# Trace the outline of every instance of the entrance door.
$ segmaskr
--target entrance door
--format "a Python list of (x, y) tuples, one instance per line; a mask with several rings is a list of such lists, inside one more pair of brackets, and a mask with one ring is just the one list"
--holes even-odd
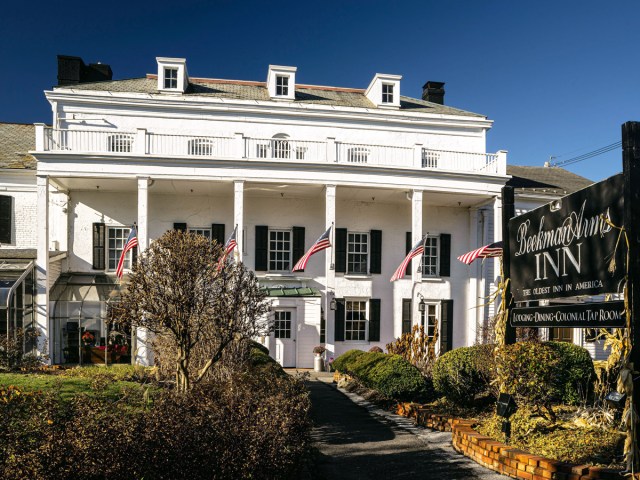
[(296, 324), (294, 310), (277, 310), (275, 313), (274, 333), (275, 339), (275, 351), (276, 361), (282, 366), (286, 368), (296, 366)]

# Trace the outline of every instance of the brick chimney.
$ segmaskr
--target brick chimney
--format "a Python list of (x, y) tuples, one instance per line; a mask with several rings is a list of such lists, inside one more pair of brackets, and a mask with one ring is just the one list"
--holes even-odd
[(444, 98), (445, 92), (444, 87), (445, 83), (443, 82), (427, 81), (423, 87), (422, 99), (430, 102), (442, 105), (444, 104)]
[(72, 85), (81, 83), (103, 81), (107, 81), (112, 79), (112, 71), (109, 65), (99, 63), (95, 64), (85, 65), (83, 61), (80, 57), (63, 55), (58, 55), (58, 85)]

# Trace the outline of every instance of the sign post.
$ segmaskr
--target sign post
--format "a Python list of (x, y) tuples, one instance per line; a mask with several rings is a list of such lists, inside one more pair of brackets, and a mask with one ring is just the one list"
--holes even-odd
[[(504, 320), (505, 330), (505, 336), (504, 340), (506, 345), (513, 344), (516, 342), (516, 328), (511, 326), (510, 318), (513, 298), (511, 292), (510, 254), (509, 241), (503, 241), (502, 270), (502, 277), (501, 281), (506, 284), (504, 288), (502, 301), (504, 305), (504, 310), (506, 317)], [(506, 186), (502, 188), (502, 233), (503, 239), (508, 239), (509, 235), (509, 222), (515, 215), (514, 191), (513, 187)]]
[[(640, 326), (639, 322), (640, 310), (640, 177), (640, 122), (626, 122), (622, 127), (622, 143), (624, 186), (624, 224), (629, 244), (628, 256), (629, 260), (627, 285), (628, 293), (628, 304), (630, 316), (631, 334), (631, 354), (630, 359), (636, 372), (640, 367)], [(632, 405), (637, 412), (640, 403), (640, 383), (636, 376), (633, 388), (633, 400)], [(638, 459), (634, 458), (636, 466)], [(635, 425), (631, 426), (635, 432)]]

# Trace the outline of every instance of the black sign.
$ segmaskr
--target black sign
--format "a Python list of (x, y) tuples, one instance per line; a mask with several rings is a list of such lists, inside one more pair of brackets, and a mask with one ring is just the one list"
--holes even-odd
[[(516, 302), (524, 301), (620, 292), (624, 275), (624, 238), (616, 251), (619, 231), (610, 225), (623, 226), (623, 175), (615, 176), (519, 216), (510, 219), (509, 226), (511, 291)], [(616, 254), (615, 262), (612, 263), (614, 251)]]
[(513, 308), (510, 322), (512, 327), (552, 327), (603, 328), (624, 328), (626, 324), (624, 301), (613, 301), (598, 303), (582, 303), (563, 305), (544, 306), (521, 308)]

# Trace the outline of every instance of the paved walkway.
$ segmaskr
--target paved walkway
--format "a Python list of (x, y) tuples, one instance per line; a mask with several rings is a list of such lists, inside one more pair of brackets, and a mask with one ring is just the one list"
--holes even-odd
[(318, 453), (315, 469), (310, 476), (315, 480), (354, 479), (412, 479), (419, 478), (455, 480), (464, 479), (503, 480), (507, 478), (482, 467), (452, 450), (450, 433), (436, 432), (415, 426), (411, 421), (378, 408), (357, 395), (338, 390), (327, 374), (312, 374), (308, 383), (311, 394), (314, 428), (312, 434)]

